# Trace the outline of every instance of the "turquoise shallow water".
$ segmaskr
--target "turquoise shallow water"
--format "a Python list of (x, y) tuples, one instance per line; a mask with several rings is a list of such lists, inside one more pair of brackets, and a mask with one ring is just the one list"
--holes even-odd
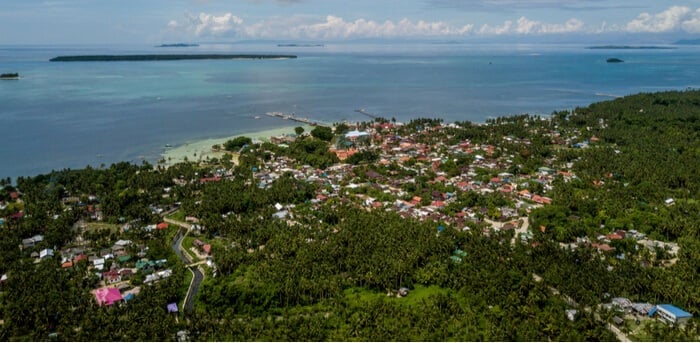
[[(328, 122), (367, 120), (353, 110), (360, 108), (402, 121), (419, 116), (441, 117), (448, 121), (462, 120), (483, 121), (488, 117), (521, 113), (549, 114), (554, 110), (567, 109), (628, 94), (673, 89), (697, 88), (700, 83), (700, 50), (690, 47), (668, 50), (589, 50), (577, 45), (341, 44), (310, 48), (279, 48), (274, 43), (205, 45), (195, 48), (178, 48), (70, 46), (52, 47), (0, 46), (0, 72), (20, 72), (21, 81), (0, 81), (0, 177), (32, 175), (66, 167), (75, 168), (119, 161), (157, 161), (166, 144), (177, 145), (201, 139), (287, 126), (291, 123), (263, 115), (269, 111), (290, 112)], [(297, 53), (298, 59), (278, 60), (191, 61), (60, 63), (47, 61), (57, 55), (91, 54), (185, 53)], [(610, 64), (604, 60), (610, 57), (620, 57), (626, 63)]]

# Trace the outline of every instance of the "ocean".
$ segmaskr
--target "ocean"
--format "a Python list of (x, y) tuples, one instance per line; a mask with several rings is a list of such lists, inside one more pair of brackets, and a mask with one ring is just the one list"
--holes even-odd
[[(201, 140), (289, 126), (293, 123), (264, 115), (272, 110), (328, 122), (361, 121), (370, 119), (354, 110), (362, 108), (371, 113), (403, 121), (418, 117), (441, 117), (447, 122), (468, 120), (480, 123), (491, 117), (524, 113), (548, 115), (553, 111), (568, 109), (635, 93), (700, 87), (700, 48), (684, 46), (671, 50), (591, 50), (582, 45), (524, 44), (520, 45), (409, 43), (382, 44), (348, 43), (330, 44), (320, 47), (278, 47), (276, 43), (242, 43), (238, 44), (203, 44), (198, 47), (178, 48), (159, 48), (142, 46), (0, 46), (0, 73), (19, 72), (20, 81), (0, 81), (0, 177), (30, 176), (66, 168), (98, 167), (120, 161), (156, 163), (168, 146), (176, 146)], [(298, 59), (129, 62), (49, 62), (50, 58), (61, 55), (102, 54), (140, 54), (144, 53), (246, 53), (297, 54)], [(624, 59), (625, 63), (606, 63), (609, 57)]]

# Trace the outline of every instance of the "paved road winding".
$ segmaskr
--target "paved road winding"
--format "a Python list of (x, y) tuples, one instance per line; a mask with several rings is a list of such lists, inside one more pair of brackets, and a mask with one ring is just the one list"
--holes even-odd
[[(191, 312), (194, 307), (194, 301), (200, 285), (204, 278), (204, 275), (200, 268), (189, 267), (189, 269), (193, 274), (193, 278), (188, 290), (188, 292), (185, 298), (184, 308), (184, 312)], [(192, 263), (188, 255), (182, 253), (181, 246), (183, 240), (185, 236), (182, 229), (180, 229), (174, 241), (172, 242), (171, 247), (184, 264), (188, 265)]]

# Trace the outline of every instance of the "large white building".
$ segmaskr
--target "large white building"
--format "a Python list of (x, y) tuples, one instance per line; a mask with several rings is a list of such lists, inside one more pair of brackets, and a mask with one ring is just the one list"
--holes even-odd
[(681, 325), (686, 323), (693, 315), (673, 305), (667, 304), (658, 305), (650, 311), (649, 310), (649, 315), (652, 316), (657, 313), (661, 319), (669, 323)]

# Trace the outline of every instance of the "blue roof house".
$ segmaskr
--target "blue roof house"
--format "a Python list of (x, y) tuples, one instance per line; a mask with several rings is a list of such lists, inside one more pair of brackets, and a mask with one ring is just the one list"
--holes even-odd
[(658, 314), (661, 319), (668, 323), (681, 325), (686, 323), (693, 315), (673, 305), (669, 304), (659, 304), (649, 312), (649, 316), (653, 316), (654, 314)]

